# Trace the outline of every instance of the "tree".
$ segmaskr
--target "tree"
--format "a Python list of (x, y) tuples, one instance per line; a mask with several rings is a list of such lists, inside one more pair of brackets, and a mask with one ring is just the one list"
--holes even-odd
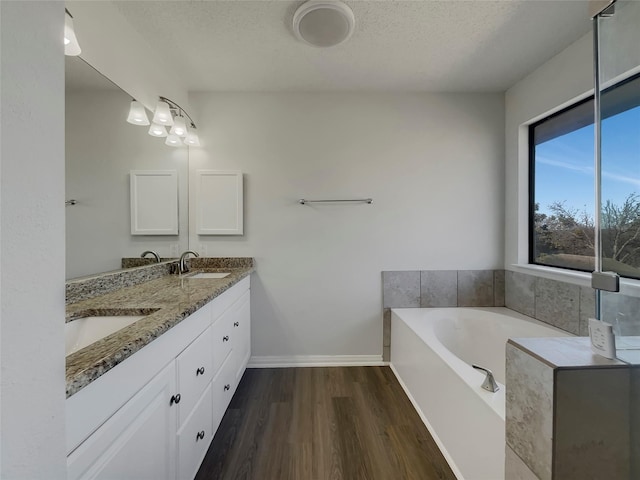
[[(555, 202), (549, 206), (550, 214), (539, 213), (539, 204), (535, 204), (534, 217), (535, 245), (535, 254), (537, 259), (543, 259), (549, 256), (572, 255), (591, 257), (595, 256), (595, 228), (592, 216), (585, 210), (567, 208), (564, 202)], [(634, 267), (640, 267), (640, 195), (631, 193), (621, 205), (615, 205), (608, 199), (603, 207), (601, 216), (602, 248), (603, 258), (609, 259)]]
[(640, 196), (636, 194), (630, 194), (621, 206), (615, 205), (608, 199), (602, 209), (602, 246), (603, 256), (634, 266), (639, 266), (640, 256)]

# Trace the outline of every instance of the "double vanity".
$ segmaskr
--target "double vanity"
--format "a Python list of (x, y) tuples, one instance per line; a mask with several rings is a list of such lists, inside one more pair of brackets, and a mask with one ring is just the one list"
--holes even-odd
[(253, 270), (253, 259), (191, 259), (191, 272), (181, 275), (157, 273), (141, 282), (119, 278), (126, 286), (95, 296), (89, 291), (99, 289), (100, 279), (93, 286), (73, 285), (75, 296), (67, 306), (66, 404), (68, 479), (193, 479), (220, 423), (250, 358), (250, 274)]

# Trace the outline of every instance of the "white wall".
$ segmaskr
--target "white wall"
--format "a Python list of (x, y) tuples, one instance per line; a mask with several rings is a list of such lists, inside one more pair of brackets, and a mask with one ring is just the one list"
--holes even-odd
[(528, 125), (593, 93), (593, 61), (592, 36), (590, 32), (541, 66), (506, 92), (505, 97), (505, 151), (506, 157), (505, 236), (505, 267), (512, 270), (516, 264), (526, 264), (528, 260)]
[[(66, 196), (78, 200), (77, 205), (66, 207), (66, 240), (67, 248), (66, 277), (71, 278), (120, 268), (122, 257), (137, 257), (145, 250), (154, 250), (163, 257), (176, 256), (188, 249), (188, 147), (175, 148), (164, 145), (164, 139), (152, 137), (146, 133), (148, 128), (129, 124), (125, 121), (131, 98), (119, 90), (80, 90), (66, 92)], [(179, 236), (132, 236), (130, 226), (130, 192), (129, 173), (131, 169), (148, 170), (177, 170), (179, 182)]]
[(64, 61), (62, 41), (65, 3), (54, 1), (30, 2), (4, 2), (0, 3), (1, 104), (0, 191), (0, 353), (1, 370), (0, 393), (0, 477), (4, 479), (66, 479), (66, 463), (64, 445), (65, 368), (63, 331), (64, 315)]
[[(259, 356), (321, 355), (380, 355), (382, 350), (381, 270), (502, 268), (503, 262), (504, 137), (503, 94), (262, 94), (202, 93), (190, 95), (191, 104), (197, 107), (203, 148), (190, 150), (190, 168), (239, 169), (245, 173), (245, 235), (241, 237), (190, 237), (190, 246), (209, 256), (254, 256), (257, 261), (257, 273), (252, 284), (253, 354)], [(374, 204), (315, 206), (296, 203), (300, 199), (373, 197)]]

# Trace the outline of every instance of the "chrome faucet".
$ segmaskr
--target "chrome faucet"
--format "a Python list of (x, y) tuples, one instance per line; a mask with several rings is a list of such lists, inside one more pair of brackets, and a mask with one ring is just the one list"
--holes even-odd
[(199, 257), (199, 254), (193, 251), (189, 250), (183, 253), (180, 257), (179, 262), (179, 272), (180, 274), (185, 273), (189, 271), (189, 269), (186, 263), (186, 258), (188, 254), (191, 254), (195, 256), (193, 257)]
[(161, 261), (160, 257), (155, 251), (147, 250), (140, 255), (141, 258), (144, 258), (149, 254), (153, 255), (155, 258), (157, 263), (160, 263)]
[(481, 387), (482, 388), (490, 392), (494, 393), (498, 391), (499, 387), (497, 383), (494, 378), (493, 373), (488, 369), (478, 365), (473, 364), (472, 367), (485, 373), (486, 377)]

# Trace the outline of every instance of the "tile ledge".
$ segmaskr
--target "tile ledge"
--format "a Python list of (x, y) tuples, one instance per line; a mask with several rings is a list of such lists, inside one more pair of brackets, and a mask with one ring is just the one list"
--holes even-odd
[[(576, 284), (580, 286), (591, 287), (591, 274), (588, 272), (582, 272), (531, 264), (511, 264), (507, 270), (517, 272), (564, 282)], [(640, 297), (640, 280), (621, 277), (620, 282), (620, 293), (626, 295)]]

